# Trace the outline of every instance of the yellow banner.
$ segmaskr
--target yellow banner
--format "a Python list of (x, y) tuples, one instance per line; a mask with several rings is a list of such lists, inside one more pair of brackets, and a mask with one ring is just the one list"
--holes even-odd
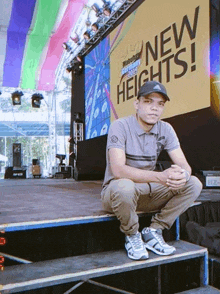
[[(166, 1), (162, 0), (149, 0), (144, 2), (124, 21), (123, 25), (117, 27), (110, 35), (111, 50), (110, 55), (110, 66), (111, 70), (110, 77), (111, 100), (118, 117), (122, 117), (134, 113), (133, 101), (135, 100), (139, 88), (146, 80), (156, 80), (161, 82), (166, 88), (171, 101), (166, 103), (165, 111), (163, 117), (166, 118), (211, 106), (210, 105), (209, 51), (209, 32), (210, 28), (209, 11), (209, 0), (188, 0), (182, 1), (170, 0)], [(111, 115), (111, 120), (115, 120), (115, 116)]]

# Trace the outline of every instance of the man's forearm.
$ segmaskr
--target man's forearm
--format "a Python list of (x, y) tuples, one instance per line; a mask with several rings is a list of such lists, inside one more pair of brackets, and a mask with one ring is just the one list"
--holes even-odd
[(180, 164), (182, 165), (178, 165), (184, 170), (185, 174), (186, 181), (188, 181), (190, 179), (192, 171), (190, 166), (187, 164)]
[(114, 177), (119, 179), (122, 178), (126, 178), (131, 180), (135, 182), (143, 183), (150, 182), (156, 182), (161, 183), (161, 172), (152, 171), (139, 169), (137, 168), (126, 165), (122, 166), (119, 166), (113, 170)]
[(183, 165), (180, 167), (189, 173), (190, 176), (192, 171), (190, 166), (188, 165)]

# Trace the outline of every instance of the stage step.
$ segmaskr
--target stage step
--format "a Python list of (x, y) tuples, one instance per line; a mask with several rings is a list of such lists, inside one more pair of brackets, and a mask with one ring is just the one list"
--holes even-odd
[[(206, 285), (207, 281), (207, 249), (184, 241), (173, 241), (169, 243), (177, 248), (176, 254), (169, 256), (160, 256), (150, 252), (150, 256), (148, 260), (138, 261), (132, 261), (127, 256), (125, 250), (111, 251), (65, 258), (39, 262), (28, 264), (6, 267), (4, 271), (1, 274), (1, 282), (0, 289), (2, 294), (11, 293), (17, 293), (23, 291), (28, 291), (32, 289), (37, 289), (74, 282), (84, 281), (100, 277), (127, 272), (141, 270), (145, 268), (158, 267), (168, 264), (179, 262), (183, 263), (188, 260), (199, 260), (200, 264), (199, 269), (200, 285)], [(161, 286), (161, 270), (158, 270), (158, 290)], [(160, 289), (156, 292), (160, 293)]]
[(213, 255), (209, 254), (209, 284), (214, 287), (220, 289), (220, 256)]
[[(125, 238), (124, 234), (120, 231), (119, 226), (120, 224), (114, 215), (105, 215), (107, 216), (95, 217), (83, 217), (70, 220), (59, 220), (62, 225), (52, 224), (56, 226), (48, 227), (50, 223), (43, 223), (47, 227), (42, 227), (38, 224), (34, 224), (34, 225), (39, 227), (33, 227), (33, 224), (23, 224), (7, 226), (5, 232), (4, 236), (7, 241), (6, 246), (2, 247), (0, 251), (7, 254), (24, 259), (35, 262), (68, 257), (122, 249), (124, 248)], [(163, 236), (166, 241), (172, 241), (176, 239), (176, 222), (170, 230), (164, 230)], [(140, 230), (149, 224), (153, 214), (139, 214)], [(13, 259), (5, 259), (5, 267), (18, 264), (16, 262), (12, 263)]]
[(181, 292), (180, 292), (176, 294), (219, 294), (220, 292), (220, 290), (217, 289), (211, 286), (207, 286), (205, 287), (201, 287), (194, 289)]

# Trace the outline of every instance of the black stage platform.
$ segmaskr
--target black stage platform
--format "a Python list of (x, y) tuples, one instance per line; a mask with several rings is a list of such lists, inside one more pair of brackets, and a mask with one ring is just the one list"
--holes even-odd
[(1, 198), (0, 215), (0, 229), (7, 231), (36, 228), (50, 227), (74, 223), (75, 224), (77, 220), (82, 221), (82, 218), (89, 221), (91, 219), (95, 220), (96, 218), (107, 217), (107, 214), (103, 211), (100, 199), (100, 196), (102, 181), (92, 181), (78, 182), (73, 179), (8, 179), (0, 181), (0, 194)]
[[(7, 231), (18, 230), (32, 228), (37, 228), (58, 226), (68, 224), (80, 222), (84, 220), (93, 221), (107, 218), (112, 216), (103, 210), (100, 198), (100, 194), (102, 187), (102, 181), (83, 181), (79, 182), (72, 179), (9, 179), (0, 181), (0, 196), (1, 200), (0, 213), (0, 229)], [(220, 201), (220, 189), (203, 189), (197, 202), (216, 202)]]
[[(0, 287), (3, 293), (15, 293), (30, 290), (34, 293), (64, 293), (63, 288), (78, 287), (76, 283), (85, 280), (83, 268), (83, 264), (87, 257), (93, 260), (92, 265), (87, 270), (92, 273), (91, 277), (101, 277), (95, 282), (88, 277), (87, 284), (97, 283), (106, 284), (108, 280), (110, 285), (122, 289), (139, 289), (139, 293), (176, 293), (185, 290), (208, 285), (208, 256), (205, 248), (192, 244), (184, 245), (186, 241), (176, 241), (178, 222), (171, 228), (170, 233), (165, 232), (165, 240), (169, 242), (178, 242), (176, 246), (180, 248), (180, 252), (174, 256), (159, 258), (154, 265), (152, 257), (149, 261), (141, 263), (132, 262), (126, 257), (124, 246), (124, 236), (119, 230), (119, 223), (114, 216), (103, 211), (100, 198), (100, 194), (102, 187), (102, 181), (83, 181), (79, 182), (72, 179), (8, 179), (0, 181), (0, 196), (1, 200), (0, 217), (0, 237), (5, 237), (7, 242), (5, 246), (1, 246), (0, 255), (4, 255), (5, 259), (4, 264), (5, 268), (3, 277), (7, 280)], [(190, 208), (189, 213), (180, 220), (180, 224), (191, 216), (193, 211), (198, 210), (200, 215), (204, 213), (202, 208), (210, 203), (217, 203), (220, 207), (220, 190), (212, 189), (210, 190), (203, 190), (196, 205)], [(57, 283), (53, 276), (66, 277), (69, 273), (56, 272), (58, 258), (65, 267), (65, 260), (81, 260), (82, 268), (76, 273), (73, 265), (70, 270), (70, 279), (66, 281), (62, 279)], [(147, 292), (145, 287), (149, 287), (149, 281), (145, 278), (144, 285), (137, 285), (137, 281), (142, 275), (146, 278), (146, 273), (150, 280), (156, 276), (154, 291), (149, 288)], [(140, 228), (147, 225), (152, 216), (139, 212), (140, 222)], [(114, 253), (120, 255), (119, 264), (115, 266), (120, 270), (115, 272), (113, 267), (109, 265), (113, 259)], [(44, 283), (44, 275), (47, 265), (51, 272), (48, 277), (49, 283)], [(110, 260), (104, 265), (105, 271), (102, 266), (102, 257), (110, 255)], [(125, 274), (128, 269), (134, 280), (130, 285), (129, 273)], [(176, 274), (176, 283), (171, 283), (170, 278)], [(211, 270), (215, 271), (216, 267), (212, 261)], [(62, 287), (57, 292), (53, 292), (56, 287)], [(18, 277), (23, 277), (22, 281), (16, 281)], [(38, 277), (37, 272), (42, 272), (42, 276)], [(28, 273), (32, 268), (31, 279)], [(136, 273), (137, 268), (144, 269)], [(119, 293), (131, 293), (132, 292), (117, 292)], [(99, 262), (102, 269), (100, 273)], [(105, 277), (105, 272), (109, 275)], [(90, 294), (99, 292), (95, 291)]]

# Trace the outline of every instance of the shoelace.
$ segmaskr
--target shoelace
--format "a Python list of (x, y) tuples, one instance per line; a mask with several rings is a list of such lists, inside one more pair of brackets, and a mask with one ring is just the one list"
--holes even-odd
[(137, 233), (137, 234), (129, 236), (129, 239), (132, 244), (133, 247), (137, 250), (142, 250), (143, 248), (143, 244), (140, 233)]
[[(160, 242), (159, 243), (163, 244), (162, 245), (166, 244), (163, 238), (161, 230), (157, 230), (154, 232), (152, 232), (156, 239)], [(154, 235), (155, 232), (157, 234)]]
[(146, 234), (151, 232), (153, 235), (159, 242), (160, 243), (163, 245), (166, 244), (164, 240), (162, 235), (162, 231), (159, 229), (158, 229), (155, 231), (147, 229), (146, 230), (145, 228), (143, 233), (147, 233)]

